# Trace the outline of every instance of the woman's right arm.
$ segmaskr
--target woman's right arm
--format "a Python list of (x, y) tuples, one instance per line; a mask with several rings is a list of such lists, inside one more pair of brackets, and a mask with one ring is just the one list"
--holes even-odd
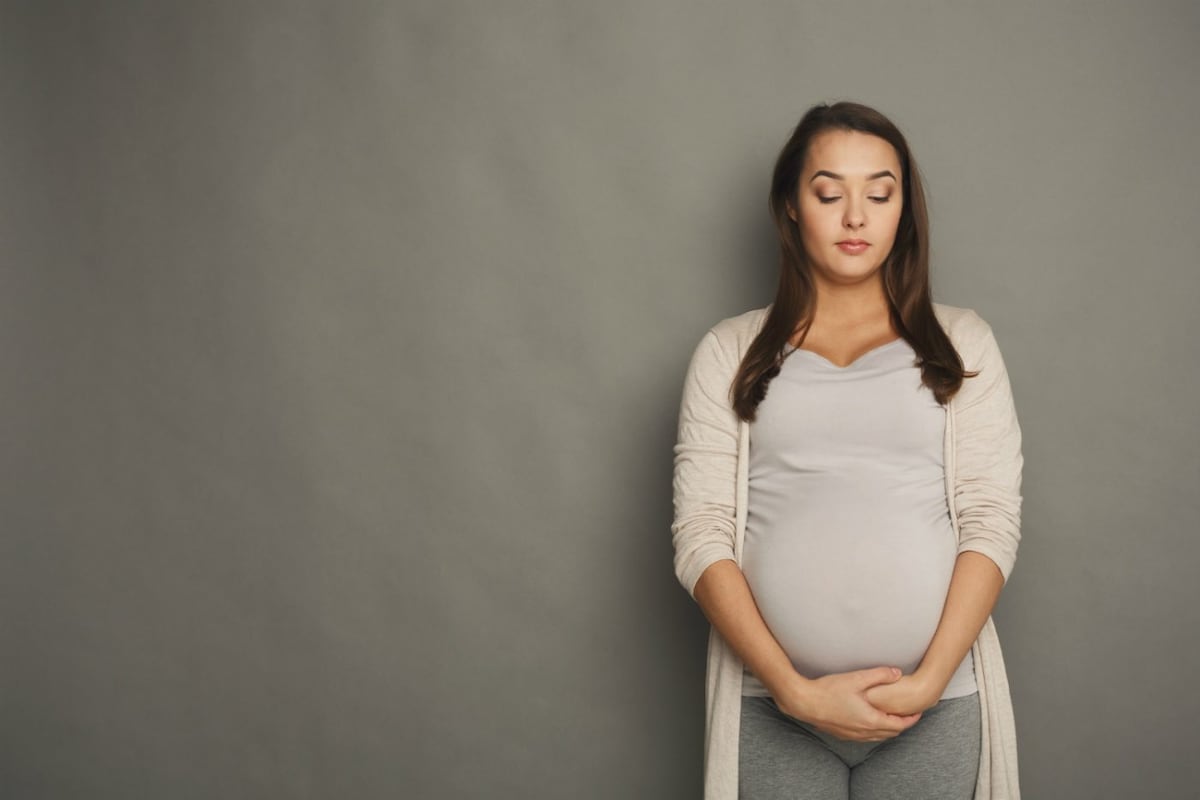
[(886, 713), (871, 705), (864, 693), (873, 686), (895, 682), (902, 676), (899, 669), (883, 666), (852, 672), (834, 674), (811, 680), (798, 673), (762, 618), (743, 573), (733, 560), (723, 560), (710, 565), (694, 588), (694, 596), (709, 620), (733, 651), (768, 690), (781, 711), (842, 739), (860, 741), (879, 741), (896, 736), (919, 720), (920, 714), (901, 716)]
[(725, 350), (716, 334), (710, 331), (697, 347), (688, 370), (681, 406), (673, 483), (675, 518), (672, 526), (676, 574), (717, 631), (746, 666), (761, 680), (784, 713), (808, 722), (843, 739), (876, 740), (892, 737), (914, 724), (921, 715), (899, 716), (887, 714), (868, 704), (864, 694), (868, 687), (897, 680), (901, 673), (887, 666), (810, 680), (797, 673), (760, 614), (745, 577), (735, 561), (738, 420), (729, 400), (729, 388), (738, 365), (735, 354)]

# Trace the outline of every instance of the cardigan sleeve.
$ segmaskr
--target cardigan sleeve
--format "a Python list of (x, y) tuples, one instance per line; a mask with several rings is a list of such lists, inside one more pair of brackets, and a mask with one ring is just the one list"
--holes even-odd
[(677, 578), (693, 598), (695, 584), (710, 565), (724, 559), (735, 560), (736, 494), (739, 422), (730, 402), (730, 386), (738, 365), (736, 359), (722, 348), (720, 339), (710, 330), (696, 348), (686, 374), (679, 416), (677, 442), (674, 449), (673, 496), (675, 517), (671, 528), (674, 550), (674, 567)]
[(954, 401), (955, 459), (954, 502), (960, 530), (958, 552), (973, 551), (981, 553), (996, 562), (1006, 582), (1013, 567), (1020, 538), (1021, 479), (1022, 467), (1021, 436), (1006, 368), (990, 327), (972, 312), (973, 321), (983, 329), (973, 353), (962, 353), (966, 369), (979, 372), (977, 376), (966, 378)]

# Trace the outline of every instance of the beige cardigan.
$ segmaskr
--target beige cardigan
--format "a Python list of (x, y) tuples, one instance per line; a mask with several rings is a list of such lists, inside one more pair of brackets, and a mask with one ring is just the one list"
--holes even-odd
[[(690, 594), (707, 566), (726, 558), (741, 564), (748, 490), (749, 425), (735, 417), (729, 398), (730, 385), (743, 356), (764, 321), (767, 309), (758, 309), (717, 323), (699, 343), (688, 369), (680, 412), (673, 481), (675, 513), (672, 529), (677, 577)], [(980, 372), (967, 380), (948, 406), (945, 441), (946, 488), (959, 551), (978, 551), (993, 559), (1007, 579), (1013, 565), (1020, 536), (1020, 488), (1022, 461), (1019, 429), (1005, 367), (989, 326), (974, 311), (935, 304), (935, 312), (968, 370)], [(982, 745), (975, 800), (1017, 800), (1019, 796), (1015, 727), (1004, 662), (993, 622), (989, 618), (972, 649), (982, 712)], [(706, 703), (705, 800), (735, 800), (738, 793), (738, 751), (743, 665), (717, 632), (711, 630), (708, 649)]]

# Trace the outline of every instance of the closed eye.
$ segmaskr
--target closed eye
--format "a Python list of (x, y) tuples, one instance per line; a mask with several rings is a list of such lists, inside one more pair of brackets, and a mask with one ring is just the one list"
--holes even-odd
[(889, 202), (891, 196), (872, 196), (868, 198), (873, 202), (880, 204)]
[(821, 203), (825, 204), (829, 204), (835, 202), (841, 198), (840, 196), (836, 196), (830, 197), (819, 196), (818, 198)]

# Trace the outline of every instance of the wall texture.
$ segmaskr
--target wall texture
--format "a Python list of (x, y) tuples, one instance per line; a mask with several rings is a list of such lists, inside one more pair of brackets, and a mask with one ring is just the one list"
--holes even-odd
[(1025, 795), (1031, 798), (1185, 797), (1200, 781), (1194, 750), (1200, 664), (1198, 359), (1200, 128), (1200, 13), (1188, 2), (811, 2), (201, 3), (4, 3), (0, 19), (0, 484), (0, 795), (23, 798), (696, 798), (700, 795), (704, 621), (670, 574), (670, 474), (676, 407), (687, 356), (709, 324), (769, 300), (776, 267), (764, 197), (773, 157), (802, 111), (818, 99), (857, 98), (890, 113), (910, 136), (931, 190), (937, 299), (975, 308), (992, 323), (1008, 361), (1026, 438), (1025, 545), (996, 617), (1007, 652), (1018, 718)]

